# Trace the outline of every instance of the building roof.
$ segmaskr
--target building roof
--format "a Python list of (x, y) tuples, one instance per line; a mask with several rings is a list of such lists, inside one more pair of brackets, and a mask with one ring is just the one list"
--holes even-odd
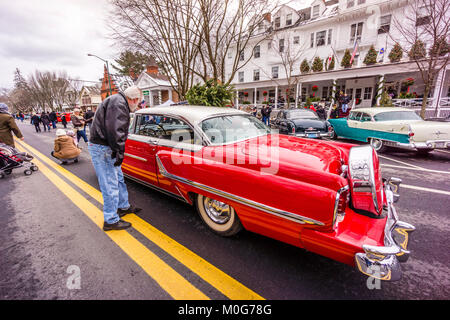
[(90, 95), (100, 95), (101, 93), (101, 87), (98, 85), (92, 85), (90, 86), (83, 86), (81, 92), (85, 91)]
[(232, 108), (201, 106), (181, 105), (176, 106), (164, 107), (154, 107), (150, 108), (142, 109), (136, 112), (136, 114), (144, 114), (167, 115), (171, 115), (180, 116), (186, 119), (192, 124), (196, 125), (205, 119), (213, 116), (228, 115), (240, 115), (238, 114), (248, 115), (248, 113)]

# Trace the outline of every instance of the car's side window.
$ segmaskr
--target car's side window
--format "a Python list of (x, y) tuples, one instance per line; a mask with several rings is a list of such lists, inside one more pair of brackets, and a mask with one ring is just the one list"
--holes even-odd
[(362, 113), (362, 115), (360, 121), (363, 122), (370, 122), (372, 119), (370, 115), (366, 113)]
[(352, 112), (351, 114), (350, 112), (349, 119), (350, 120), (354, 120), (358, 121), (359, 120), (361, 116), (361, 112)]
[(161, 116), (154, 115), (148, 114), (142, 114), (137, 116), (136, 120), (135, 130), (135, 134), (143, 136), (153, 137), (154, 138), (158, 138), (162, 135), (163, 131), (159, 124), (161, 120)]
[(172, 117), (162, 117), (161, 121), (160, 121), (159, 125), (161, 129), (161, 135), (158, 137), (162, 140), (171, 141), (176, 143), (195, 144), (195, 137), (194, 130), (185, 122), (183, 120)]

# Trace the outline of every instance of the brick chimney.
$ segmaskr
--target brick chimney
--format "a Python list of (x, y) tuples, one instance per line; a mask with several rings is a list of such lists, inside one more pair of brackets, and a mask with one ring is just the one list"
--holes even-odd
[(158, 65), (155, 60), (155, 59), (151, 57), (148, 62), (146, 68), (146, 72), (151, 75), (152, 74), (157, 74), (159, 73), (159, 69)]

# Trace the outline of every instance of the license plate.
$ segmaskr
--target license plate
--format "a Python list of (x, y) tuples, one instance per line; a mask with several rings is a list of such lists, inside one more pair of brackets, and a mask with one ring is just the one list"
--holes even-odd
[(435, 143), (435, 148), (445, 148), (445, 143), (443, 142), (439, 142)]
[(310, 138), (317, 138), (318, 136), (319, 135), (315, 133), (314, 133), (307, 134), (307, 137)]

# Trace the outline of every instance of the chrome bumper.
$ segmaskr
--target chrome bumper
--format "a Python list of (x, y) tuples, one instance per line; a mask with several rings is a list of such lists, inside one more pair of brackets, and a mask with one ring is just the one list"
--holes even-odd
[(410, 253), (407, 249), (409, 238), (409, 234), (415, 230), (415, 227), (407, 223), (398, 220), (398, 216), (394, 206), (399, 197), (398, 193), (401, 180), (393, 178), (385, 182), (385, 191), (387, 199), (387, 209), (388, 213), (385, 231), (384, 246), (379, 246), (363, 245), (364, 253), (358, 253), (355, 255), (356, 265), (360, 272), (366, 275), (377, 279), (389, 281), (396, 281), (400, 279), (402, 274), (399, 262), (405, 262), (408, 260)]
[(397, 146), (403, 148), (420, 150), (421, 149), (445, 149), (450, 148), (450, 140), (428, 140), (430, 141), (422, 142), (412, 142), (408, 144), (409, 143), (397, 143)]
[(308, 135), (309, 134), (315, 134), (318, 136), (315, 138), (318, 138), (331, 137), (331, 133), (327, 132), (328, 133), (312, 132), (311, 133), (299, 133), (293, 134), (294, 136), (299, 137), (307, 137)]

